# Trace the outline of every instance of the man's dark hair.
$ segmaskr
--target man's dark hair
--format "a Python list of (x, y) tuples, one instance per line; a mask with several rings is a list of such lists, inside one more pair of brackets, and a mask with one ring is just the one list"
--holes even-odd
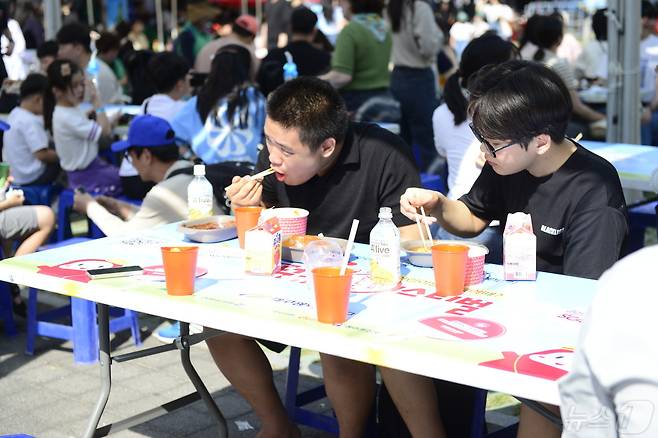
[(603, 9), (598, 9), (592, 17), (592, 29), (595, 35), (597, 41), (607, 41), (607, 24), (608, 20), (607, 15), (607, 8)]
[(373, 13), (381, 15), (384, 7), (384, 0), (349, 0), (350, 7), (353, 14), (367, 13)]
[(95, 44), (97, 49), (99, 53), (106, 53), (112, 50), (119, 50), (121, 43), (119, 37), (113, 32), (103, 32), (98, 39)]
[(563, 140), (572, 111), (572, 105), (569, 91), (560, 77), (551, 69), (539, 63), (527, 61), (513, 60), (501, 64), (485, 66), (469, 81), (470, 100), (468, 109), (474, 125), (484, 138), (498, 140), (510, 140), (518, 142), (526, 147), (533, 137), (542, 134), (548, 134), (555, 143)]
[(45, 96), (49, 89), (48, 79), (45, 75), (37, 73), (31, 73), (25, 78), (21, 84), (20, 89), (20, 98), (23, 99), (30, 96), (35, 95), (40, 95)]
[(72, 22), (61, 27), (56, 36), (57, 44), (79, 44), (89, 53), (91, 53), (91, 46), (90, 48), (91, 41), (89, 27), (77, 22)]
[(308, 35), (312, 33), (317, 23), (318, 19), (316, 15), (311, 10), (303, 6), (301, 6), (294, 9), (291, 15), (291, 32), (304, 35)]
[(128, 151), (134, 151), (138, 158), (142, 154), (145, 149), (148, 149), (153, 156), (159, 161), (165, 163), (171, 163), (177, 161), (179, 158), (179, 149), (177, 145), (173, 144), (168, 145), (153, 147), (144, 147), (132, 146), (128, 148)]
[(50, 56), (57, 57), (59, 47), (58, 43), (54, 40), (49, 40), (42, 43), (37, 49), (37, 57), (40, 59)]
[(185, 59), (179, 55), (173, 52), (163, 52), (157, 54), (150, 59), (148, 63), (148, 72), (158, 93), (167, 93), (171, 91), (181, 79), (185, 79), (190, 69)]
[(270, 94), (267, 105), (267, 117), (287, 129), (293, 128), (299, 130), (300, 141), (309, 147), (311, 151), (317, 151), (323, 142), (329, 138), (334, 138), (337, 143), (343, 143), (349, 123), (348, 113), (344, 101), (338, 92), (329, 83), (314, 77), (307, 77), (299, 78), (286, 82)]

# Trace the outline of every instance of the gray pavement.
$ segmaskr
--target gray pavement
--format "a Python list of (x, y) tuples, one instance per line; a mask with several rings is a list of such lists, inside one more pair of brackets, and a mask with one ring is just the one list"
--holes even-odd
[[(72, 343), (38, 337), (34, 356), (24, 356), (25, 340), (25, 322), (18, 319), (20, 334), (9, 339), (0, 329), (0, 435), (24, 433), (41, 438), (81, 437), (98, 396), (100, 385), (98, 365), (76, 365), (73, 360)], [(183, 371), (177, 350), (158, 355), (116, 364), (112, 367), (113, 377), (111, 395), (100, 425), (112, 423), (192, 392), (194, 388)], [(260, 424), (249, 406), (235, 391), (217, 369), (204, 343), (192, 347), (192, 362), (227, 420), (230, 436), (250, 438), (256, 435)], [(127, 430), (111, 435), (119, 438), (148, 437), (161, 438), (198, 437), (217, 437), (214, 421), (200, 400), (186, 407)], [(321, 384), (321, 373), (318, 353), (303, 351), (300, 369), (300, 391)], [(148, 315), (140, 315), (142, 337), (145, 347), (162, 345), (152, 334), (167, 323), (159, 318)], [(288, 356), (287, 350), (281, 354), (268, 353), (274, 372), (275, 382), (280, 393), (284, 391)], [(514, 420), (515, 406), (503, 408), (510, 403), (508, 399), (497, 399), (488, 415), (496, 424), (508, 424)], [(136, 350), (128, 330), (111, 338), (114, 353)], [(302, 437), (324, 438), (332, 435), (302, 426)], [(326, 399), (312, 404), (312, 409), (330, 415), (331, 411)], [(43, 293), (39, 299), (56, 303), (64, 298)]]

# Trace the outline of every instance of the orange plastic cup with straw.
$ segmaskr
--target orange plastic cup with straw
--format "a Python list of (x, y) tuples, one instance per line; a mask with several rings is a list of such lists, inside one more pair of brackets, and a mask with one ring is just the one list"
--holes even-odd
[(317, 317), (319, 322), (334, 324), (339, 324), (346, 321), (351, 287), (351, 282), (353, 271), (347, 268), (359, 221), (354, 219), (341, 265), (340, 269), (336, 267), (319, 267), (312, 270), (314, 291), (315, 291)]

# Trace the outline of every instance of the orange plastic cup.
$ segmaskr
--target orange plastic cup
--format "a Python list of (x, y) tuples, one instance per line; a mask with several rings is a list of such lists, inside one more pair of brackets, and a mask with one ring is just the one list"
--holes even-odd
[(234, 209), (240, 249), (244, 248), (246, 231), (258, 225), (258, 221), (263, 207), (251, 206), (253, 207), (238, 207)]
[(436, 291), (439, 296), (453, 296), (461, 294), (464, 290), (465, 282), (465, 276), (469, 247), (465, 245), (453, 244), (441, 244), (432, 246), (432, 257), (434, 273), (435, 277)]
[(353, 270), (346, 269), (345, 274), (341, 276), (339, 267), (320, 267), (312, 269), (318, 321), (325, 323), (335, 324), (339, 324), (346, 321)]
[(181, 246), (179, 247), (161, 247), (167, 292), (170, 295), (192, 295), (194, 292), (194, 286), (198, 253), (198, 246)]

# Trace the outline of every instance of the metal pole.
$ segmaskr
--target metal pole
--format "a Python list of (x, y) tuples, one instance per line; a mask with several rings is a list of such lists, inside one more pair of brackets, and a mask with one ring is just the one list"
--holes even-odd
[(159, 41), (160, 45), (158, 51), (162, 50), (160, 48), (164, 47), (164, 38), (163, 19), (162, 0), (155, 0), (156, 23), (157, 35), (158, 43)]
[(177, 0), (171, 0), (171, 39), (172, 41), (176, 39), (178, 35), (178, 27)]
[(94, 437), (101, 417), (103, 413), (109, 397), (111, 386), (111, 361), (110, 352), (111, 348), (110, 344), (109, 327), (109, 306), (104, 304), (97, 303), (98, 314), (98, 329), (100, 370), (101, 380), (101, 389), (98, 400), (84, 434), (84, 438), (90, 438)]
[(93, 0), (87, 0), (86, 4), (87, 6), (87, 13), (88, 23), (89, 27), (93, 27), (94, 23), (94, 15)]
[(248, 12), (248, 0), (241, 0), (241, 14), (247, 14)]
[(45, 0), (44, 3), (44, 22), (45, 34), (46, 40), (54, 39), (57, 32), (61, 26), (62, 21), (61, 16), (61, 5), (60, 0)]
[(641, 15), (640, 11), (641, 3), (635, 1), (625, 2), (624, 13), (624, 31), (622, 43), (619, 48), (623, 48), (621, 60), (622, 64), (622, 87), (623, 105), (621, 121), (621, 142), (640, 145), (640, 117), (641, 113), (640, 86), (640, 63), (638, 46), (640, 42), (640, 25)]
[(620, 111), (619, 104), (621, 96), (621, 65), (619, 61), (619, 44), (620, 34), (623, 32), (622, 23), (620, 19), (620, 7), (619, 0), (608, 0), (608, 97), (606, 109), (607, 117), (607, 130), (606, 141), (613, 143), (619, 140), (618, 132), (620, 132), (618, 124)]
[(256, 18), (258, 25), (258, 33), (260, 33), (261, 24), (262, 24), (263, 11), (263, 7), (262, 0), (256, 0), (255, 3), (255, 8)]

